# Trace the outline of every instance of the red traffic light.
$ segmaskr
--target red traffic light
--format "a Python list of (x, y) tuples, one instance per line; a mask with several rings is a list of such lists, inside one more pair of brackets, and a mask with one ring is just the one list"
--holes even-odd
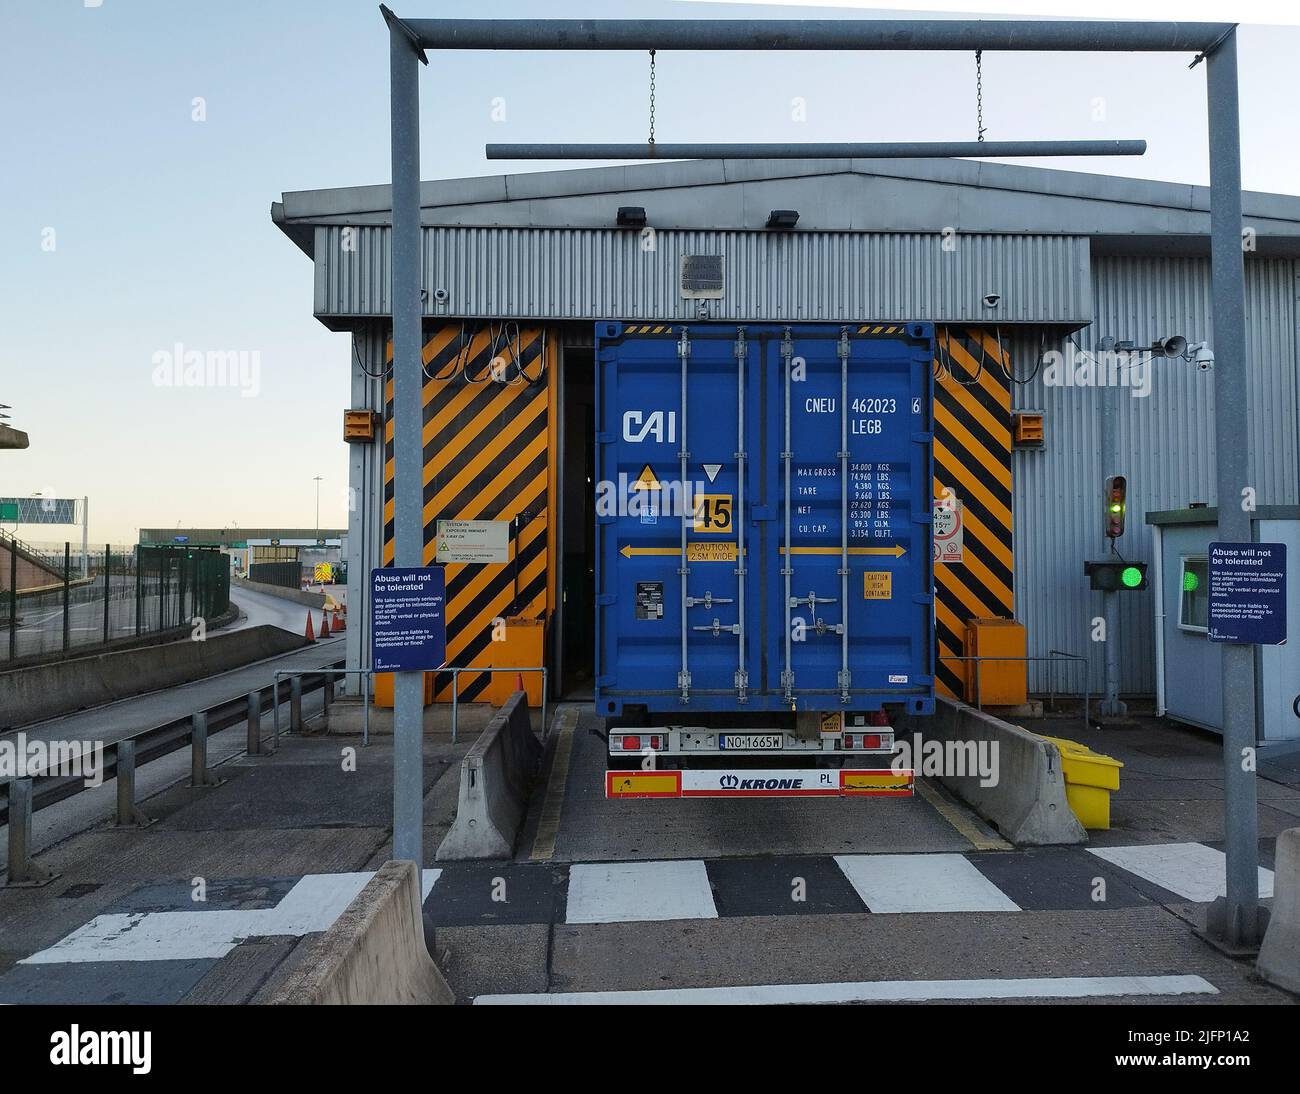
[(1123, 476), (1113, 476), (1107, 480), (1105, 490), (1105, 505), (1104, 524), (1106, 537), (1112, 539), (1123, 536), (1125, 525), (1127, 479)]

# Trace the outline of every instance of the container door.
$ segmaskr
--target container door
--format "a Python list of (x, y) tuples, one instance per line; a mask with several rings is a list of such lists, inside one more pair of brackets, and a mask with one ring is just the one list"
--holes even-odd
[(746, 434), (761, 432), (757, 379), (761, 362), (758, 344), (734, 326), (677, 328), (669, 334), (642, 338), (626, 334), (617, 345), (605, 334), (598, 357), (599, 391), (597, 521), (601, 584), (597, 592), (600, 641), (597, 686), (601, 714), (617, 713), (623, 700), (644, 701), (658, 711), (727, 710), (747, 701), (757, 682), (753, 665), (763, 649), (756, 593), (762, 568), (745, 564), (754, 555), (743, 514), (750, 511), (764, 469)]
[(769, 403), (780, 444), (773, 465), (778, 544), (771, 558), (770, 587), (781, 590), (782, 618), (766, 651), (773, 665), (779, 665), (779, 694), (787, 707), (799, 709), (877, 709), (882, 698), (928, 698), (932, 693), (931, 615), (932, 607), (930, 377), (931, 353), (928, 327), (913, 325), (910, 337), (863, 335), (858, 328), (797, 328), (785, 339), (769, 343), (768, 375), (775, 390)]

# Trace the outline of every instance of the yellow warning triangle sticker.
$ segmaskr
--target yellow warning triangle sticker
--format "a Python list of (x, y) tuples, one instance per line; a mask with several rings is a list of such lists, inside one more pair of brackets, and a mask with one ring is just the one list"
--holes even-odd
[(641, 490), (652, 491), (659, 490), (661, 485), (650, 465), (646, 464), (637, 478), (631, 485), (631, 490)]

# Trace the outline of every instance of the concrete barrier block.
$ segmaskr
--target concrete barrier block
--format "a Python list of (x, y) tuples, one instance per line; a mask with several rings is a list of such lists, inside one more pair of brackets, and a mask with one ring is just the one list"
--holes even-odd
[(542, 748), (531, 728), (525, 692), (515, 692), (496, 714), (462, 761), (456, 820), (437, 850), (437, 861), (509, 858), (526, 814), (532, 782), (539, 765)]
[(1257, 971), (1262, 978), (1289, 991), (1300, 994), (1300, 827), (1285, 830), (1277, 837), (1274, 870), (1274, 893), (1270, 918), (1257, 962)]
[(1087, 842), (1087, 834), (1068, 804), (1060, 755), (1056, 746), (1032, 733), (965, 704), (940, 698), (931, 717), (908, 716), (901, 720), (899, 728), (908, 733), (919, 733), (927, 741), (957, 742), (996, 749), (996, 782), (986, 787), (977, 773), (956, 774), (947, 771), (937, 776), (946, 787), (953, 791), (1011, 842), (1019, 846), (1078, 844)]
[(0, 672), (0, 729), (16, 728), (56, 716), (208, 677), (305, 646), (305, 639), (273, 626), (259, 626), (195, 642), (188, 639), (165, 644), (110, 652)]
[(293, 969), (262, 1002), (273, 1004), (335, 1005), (454, 1004), (454, 996), (426, 947), (422, 922), (420, 876), (413, 862), (389, 861), (379, 870), (326, 933), (309, 945)]

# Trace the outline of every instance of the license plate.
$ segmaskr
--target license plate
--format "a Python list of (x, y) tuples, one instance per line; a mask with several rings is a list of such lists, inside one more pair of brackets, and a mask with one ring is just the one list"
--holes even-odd
[(780, 750), (784, 745), (783, 735), (777, 734), (760, 735), (728, 734), (719, 735), (719, 746), (721, 750), (734, 751), (751, 751)]

